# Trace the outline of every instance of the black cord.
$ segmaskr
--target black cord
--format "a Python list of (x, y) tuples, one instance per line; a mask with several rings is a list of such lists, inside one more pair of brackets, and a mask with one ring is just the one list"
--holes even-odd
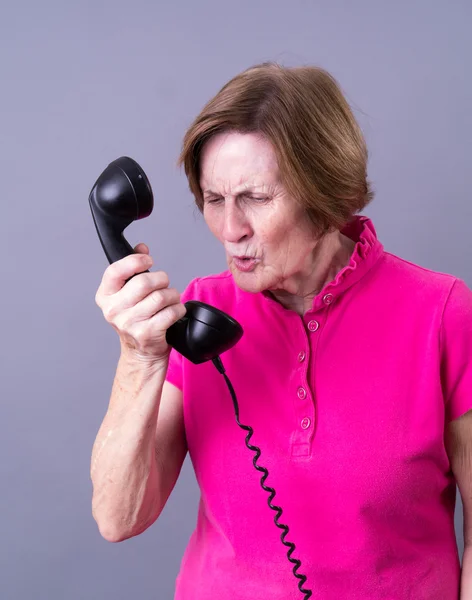
[(234, 389), (226, 373), (220, 357), (218, 356), (211, 360), (221, 375), (223, 375), (230, 392), (234, 407), (237, 425), (242, 429), (248, 432), (245, 441), (247, 448), (255, 453), (253, 464), (257, 471), (264, 473), (260, 481), (262, 489), (270, 494), (268, 500), (268, 506), (277, 513), (274, 519), (275, 525), (284, 531), (281, 535), (281, 540), (284, 545), (289, 548), (287, 555), (289, 561), (294, 565), (293, 570), (294, 576), (299, 579), (298, 586), (301, 593), (304, 594), (304, 600), (308, 600), (312, 595), (312, 591), (302, 587), (305, 583), (308, 577), (297, 572), (301, 565), (300, 560), (291, 557), (296, 548), (294, 543), (285, 541), (285, 538), (289, 532), (289, 526), (278, 522), (283, 512), (281, 507), (272, 504), (272, 501), (276, 494), (275, 489), (265, 485), (265, 481), (269, 475), (268, 469), (257, 464), (257, 462), (261, 454), (260, 448), (249, 443), (253, 433), (253, 429), (249, 426), (241, 424), (239, 420), (239, 407)]

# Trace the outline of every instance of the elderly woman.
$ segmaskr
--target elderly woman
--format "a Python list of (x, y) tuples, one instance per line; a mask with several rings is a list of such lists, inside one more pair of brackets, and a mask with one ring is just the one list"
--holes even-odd
[[(176, 585), (176, 600), (284, 600), (310, 597), (322, 600), (472, 600), (472, 310), (472, 292), (460, 278), (419, 267), (384, 250), (371, 220), (359, 214), (374, 197), (366, 176), (367, 154), (364, 139), (345, 98), (331, 75), (317, 67), (290, 68), (265, 63), (244, 71), (226, 84), (203, 109), (185, 135), (181, 158), (192, 192), (210, 230), (223, 245), (229, 268), (225, 272), (193, 279), (181, 297), (163, 271), (144, 272), (152, 263), (147, 245), (137, 244), (134, 254), (107, 266), (95, 300), (119, 335), (121, 351), (109, 406), (92, 451), (93, 513), (103, 538), (116, 542), (141, 534), (157, 520), (178, 478), (188, 450), (201, 492), (197, 525), (185, 551)], [(244, 337), (221, 357), (239, 400), (240, 420), (255, 430), (250, 442), (262, 450), (258, 463), (269, 469), (266, 484), (277, 491), (272, 503), (284, 509), (280, 520), (290, 528), (285, 540), (296, 545), (288, 554), (253, 462), (254, 455), (246, 448), (225, 381), (210, 362), (195, 366), (167, 345), (164, 332), (187, 311), (183, 303), (189, 299), (205, 301), (233, 316), (244, 328)], [(454, 528), (456, 482), (463, 498), (465, 551), (461, 570)]]

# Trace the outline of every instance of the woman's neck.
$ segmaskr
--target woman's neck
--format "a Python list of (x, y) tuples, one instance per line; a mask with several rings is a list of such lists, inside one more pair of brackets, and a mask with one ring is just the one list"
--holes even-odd
[(281, 304), (286, 308), (294, 311), (303, 316), (312, 306), (314, 297), (349, 263), (356, 243), (337, 231), (327, 235), (319, 241), (313, 252), (311, 267), (304, 273), (297, 274), (286, 281), (281, 289), (270, 290), (270, 294)]

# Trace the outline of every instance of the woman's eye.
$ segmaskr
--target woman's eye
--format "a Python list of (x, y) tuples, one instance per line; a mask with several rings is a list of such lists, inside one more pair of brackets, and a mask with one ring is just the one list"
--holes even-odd
[(267, 201), (267, 197), (263, 196), (265, 197), (253, 196), (252, 195), (248, 196), (249, 199), (258, 202), (262, 202)]
[[(258, 203), (266, 202), (269, 199), (265, 196), (255, 196), (251, 194), (246, 194), (239, 197), (244, 199)], [(205, 203), (208, 204), (216, 204), (221, 202), (225, 202), (223, 197), (211, 197), (205, 199)]]

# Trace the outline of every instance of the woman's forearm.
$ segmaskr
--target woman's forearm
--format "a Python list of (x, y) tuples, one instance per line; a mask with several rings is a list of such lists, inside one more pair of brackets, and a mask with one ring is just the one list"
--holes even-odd
[(460, 600), (472, 600), (472, 545), (466, 545), (464, 549), (463, 557), (462, 562), (461, 579), (460, 596)]
[(167, 367), (154, 367), (129, 360), (125, 355), (121, 355), (117, 367), (108, 409), (97, 435), (92, 451), (90, 476), (93, 484), (92, 513), (103, 537), (110, 541), (119, 541), (140, 533), (150, 526), (162, 509), (160, 500), (158, 474), (155, 453), (155, 434), (161, 395)]

